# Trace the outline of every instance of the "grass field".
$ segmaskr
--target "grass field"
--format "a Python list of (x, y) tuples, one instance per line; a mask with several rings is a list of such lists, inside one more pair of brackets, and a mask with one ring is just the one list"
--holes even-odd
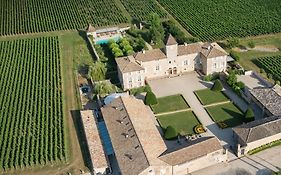
[(182, 95), (177, 94), (179, 95), (175, 95), (163, 97), (156, 99), (158, 100), (158, 104), (151, 106), (155, 114), (157, 114), (161, 113), (174, 111), (181, 110), (189, 108), (189, 107), (185, 100), (182, 96)]
[(58, 37), (38, 37), (40, 38), (0, 41), (0, 76), (1, 82), (0, 86), (2, 90), (0, 94), (0, 105), (3, 110), (0, 111), (0, 138), (1, 146), (0, 169), (18, 168), (37, 165), (42, 165), (64, 161), (66, 161), (67, 147), (65, 140), (65, 131), (63, 101), (61, 71), (61, 62)]
[(199, 90), (194, 92), (197, 97), (203, 106), (204, 105), (211, 105), (209, 104), (224, 102), (229, 101), (229, 99), (222, 93), (224, 92), (219, 92), (213, 91), (209, 89), (202, 89), (204, 90)]
[(269, 2), (266, 0), (212, 0), (208, 1), (202, 0), (158, 0), (163, 7), (170, 13), (193, 35), (203, 40), (217, 40), (229, 37), (237, 37), (254, 36), (262, 34), (275, 33), (281, 32), (281, 27), (280, 23), (281, 19), (281, 14), (280, 12), (281, 4), (279, 0), (273, 0)]
[(60, 0), (32, 0), (23, 2), (19, 0), (14, 0), (8, 1), (4, 0), (0, 0), (0, 35), (7, 35), (51, 31), (75, 29), (85, 29), (88, 25), (90, 23), (96, 27), (120, 24), (121, 23), (129, 23), (129, 16), (115, 0), (97, 0), (93, 1), (89, 0), (72, 0), (68, 1)]
[(179, 112), (171, 114), (158, 116), (157, 119), (163, 129), (168, 128), (166, 127), (171, 126), (175, 128), (177, 132), (181, 134), (182, 135), (189, 135), (194, 134), (194, 130), (193, 130), (196, 125), (200, 124), (199, 120), (197, 118), (192, 111), (185, 111), (183, 112)]
[(228, 103), (226, 104), (213, 106), (207, 107), (205, 108), (211, 117), (216, 123), (221, 122), (225, 123), (227, 126), (228, 127), (233, 127), (243, 123), (244, 114), (232, 103)]

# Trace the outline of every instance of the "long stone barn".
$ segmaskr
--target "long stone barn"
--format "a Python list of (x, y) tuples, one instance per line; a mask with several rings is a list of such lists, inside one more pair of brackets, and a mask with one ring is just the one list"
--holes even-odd
[(130, 175), (184, 175), (195, 171), (227, 160), (227, 153), (221, 145), (218, 139), (213, 136), (199, 138), (193, 141), (186, 141), (177, 147), (175, 148), (168, 148), (158, 130), (154, 122), (154, 114), (148, 106), (144, 105), (143, 101), (131, 96), (121, 97), (114, 100), (109, 104), (101, 108), (101, 112), (107, 128), (112, 144), (115, 156), (116, 157), (119, 169), (117, 174)]

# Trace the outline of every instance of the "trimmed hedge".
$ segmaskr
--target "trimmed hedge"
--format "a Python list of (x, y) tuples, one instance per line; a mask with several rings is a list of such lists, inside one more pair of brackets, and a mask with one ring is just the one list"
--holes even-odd
[(214, 83), (213, 88), (212, 86), (211, 90), (216, 91), (221, 91), (223, 88), (223, 86), (220, 80), (217, 79)]
[(154, 105), (158, 103), (157, 99), (155, 95), (152, 91), (148, 91), (145, 97), (144, 101), (146, 105)]
[(170, 140), (175, 139), (178, 135), (177, 131), (175, 130), (176, 129), (171, 126), (168, 126), (165, 131), (164, 137), (166, 138), (164, 139)]
[(254, 121), (255, 117), (254, 119), (254, 113), (252, 109), (250, 108), (249, 107), (245, 113), (245, 122), (249, 122)]

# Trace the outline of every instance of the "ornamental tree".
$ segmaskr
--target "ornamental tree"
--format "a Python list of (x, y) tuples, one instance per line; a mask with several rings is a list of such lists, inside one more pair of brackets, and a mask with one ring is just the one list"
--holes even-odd
[(245, 119), (245, 122), (249, 122), (254, 121), (255, 117), (254, 119), (254, 113), (252, 109), (253, 108), (248, 107), (248, 108), (245, 113), (244, 115)]
[(156, 96), (155, 95), (152, 91), (148, 91), (146, 94), (144, 101), (145, 104), (148, 105), (154, 105), (158, 103), (157, 100)]
[(178, 135), (178, 134), (175, 129), (174, 127), (170, 126), (168, 126), (165, 131), (164, 136), (164, 138), (168, 140), (175, 139)]
[(211, 90), (216, 91), (221, 91), (223, 88), (223, 86), (220, 80), (218, 79), (216, 80), (215, 81), (213, 87), (212, 86)]

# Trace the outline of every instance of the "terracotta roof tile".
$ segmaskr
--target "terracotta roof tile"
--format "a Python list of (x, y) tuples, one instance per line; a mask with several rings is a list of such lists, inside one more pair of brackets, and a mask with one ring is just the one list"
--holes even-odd
[(139, 64), (135, 62), (133, 57), (131, 56), (126, 57), (116, 58), (116, 62), (121, 72), (124, 73), (132, 72), (137, 71), (144, 70), (144, 68), (139, 65)]
[(165, 43), (166, 46), (178, 44), (174, 37), (170, 34), (169, 35), (166, 40)]
[(195, 159), (206, 155), (215, 151), (223, 149), (218, 140), (216, 137), (203, 137), (185, 145), (182, 145), (182, 147), (177, 149), (178, 150), (170, 150), (165, 153), (159, 157), (162, 160), (170, 165), (174, 165), (173, 166), (185, 163), (186, 162), (191, 161)]
[(96, 120), (92, 110), (87, 110), (83, 111), (80, 111), (81, 115), (81, 117), (85, 133), (90, 154), (91, 160), (94, 168), (101, 168), (108, 167), (108, 165), (103, 147), (102, 143), (97, 126)]
[(134, 55), (134, 57), (137, 61), (141, 61), (144, 62), (156, 60), (163, 59), (167, 58), (167, 57), (163, 51), (159, 49), (152, 49), (154, 50), (150, 50), (143, 52), (139, 52)]

